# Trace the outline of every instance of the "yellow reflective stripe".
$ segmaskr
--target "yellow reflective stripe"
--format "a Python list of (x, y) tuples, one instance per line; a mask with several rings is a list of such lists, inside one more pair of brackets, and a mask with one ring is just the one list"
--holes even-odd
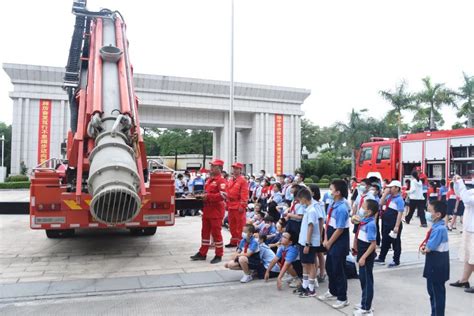
[(64, 200), (64, 202), (70, 209), (75, 210), (80, 210), (82, 209), (80, 205), (75, 202), (75, 200)]
[(84, 200), (85, 203), (90, 206), (91, 202), (91, 200)]
[(142, 202), (141, 207), (142, 208), (147, 204), (149, 200), (148, 199), (144, 199)]

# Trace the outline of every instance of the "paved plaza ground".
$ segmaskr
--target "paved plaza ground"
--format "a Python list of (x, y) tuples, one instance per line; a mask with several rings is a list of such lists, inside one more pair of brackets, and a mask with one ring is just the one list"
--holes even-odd
[[(24, 314), (30, 312), (49, 315), (59, 313), (65, 308), (73, 314), (92, 313), (115, 314), (119, 311), (128, 314), (135, 312), (146, 314), (161, 312), (171, 314), (181, 313), (214, 314), (226, 313), (237, 314), (241, 308), (266, 314), (304, 313), (318, 310), (326, 315), (352, 314), (352, 307), (348, 307), (339, 312), (314, 299), (300, 299), (292, 296), (289, 289), (277, 292), (274, 282), (254, 281), (250, 284), (240, 285), (240, 272), (225, 270), (223, 264), (211, 265), (207, 262), (191, 262), (188, 257), (195, 253), (200, 243), (200, 216), (177, 218), (175, 226), (159, 228), (155, 236), (133, 237), (125, 230), (80, 230), (76, 237), (67, 239), (47, 239), (43, 230), (29, 230), (27, 215), (0, 215), (0, 314)], [(416, 218), (412, 224), (404, 226), (402, 264), (399, 268), (390, 270), (382, 266), (376, 266), (375, 273), (377, 295), (375, 299), (376, 313), (382, 315), (406, 315), (427, 314), (429, 309), (428, 299), (425, 288), (425, 281), (421, 276), (424, 257), (417, 255), (417, 248), (427, 229), (418, 227)], [(471, 296), (458, 289), (448, 288), (448, 307), (452, 309), (451, 315), (472, 315), (473, 301)], [(458, 230), (450, 233), (452, 280), (457, 279), (463, 266), (455, 259), (461, 236)], [(349, 297), (352, 303), (358, 302), (360, 294), (359, 280), (350, 280), (349, 285)], [(223, 228), (224, 240), (229, 240), (229, 232)], [(323, 292), (328, 284), (322, 283), (319, 291)], [(230, 256), (231, 250), (226, 249), (225, 260)], [(220, 305), (215, 309), (211, 308), (217, 301)]]

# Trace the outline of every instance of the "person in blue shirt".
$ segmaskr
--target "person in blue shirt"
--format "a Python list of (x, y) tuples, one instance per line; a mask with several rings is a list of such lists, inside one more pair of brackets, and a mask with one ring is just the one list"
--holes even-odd
[(268, 215), (264, 217), (264, 226), (259, 230), (259, 234), (268, 235), (273, 235), (276, 233), (276, 229), (273, 217)]
[(439, 200), (445, 203), (447, 203), (447, 198), (446, 200), (447, 193), (449, 190), (447, 186), (446, 185), (446, 181), (445, 179), (441, 179), (440, 181), (439, 194)]
[(277, 263), (280, 267), (280, 272), (277, 279), (277, 287), (280, 291), (282, 289), (283, 277), (287, 271), (293, 278), (298, 278), (297, 273), (292, 264), (298, 259), (298, 251), (297, 247), (293, 243), (292, 236), (289, 232), (284, 232), (281, 241), (281, 245), (278, 249), (275, 258), (272, 260), (265, 273), (264, 279), (267, 280), (270, 278), (270, 272)]
[(278, 182), (276, 182), (273, 186), (272, 191), (273, 189), (273, 194), (270, 201), (268, 202), (270, 203), (272, 201), (276, 203), (277, 205), (283, 202), (283, 196), (281, 192), (281, 184)]
[(181, 197), (184, 193), (184, 189), (186, 185), (185, 183), (183, 174), (178, 174), (176, 179), (175, 180), (175, 193), (177, 197)]
[(336, 297), (337, 299), (336, 303), (331, 306), (336, 309), (350, 305), (347, 296), (347, 280), (345, 272), (346, 257), (349, 252), (349, 214), (350, 210), (347, 200), (348, 192), (347, 183), (342, 180), (334, 180), (330, 186), (330, 191), (334, 201), (329, 208), (325, 228), (325, 236), (323, 246), (327, 249), (326, 270), (329, 282), (328, 286), (329, 288), (326, 293), (318, 297), (318, 299), (324, 301), (332, 299)]
[(325, 256), (326, 250), (322, 244), (322, 242), (324, 239), (324, 226), (327, 215), (325, 211), (324, 204), (320, 201), (321, 195), (320, 188), (315, 184), (311, 184), (308, 186), (312, 194), (312, 203), (314, 207), (318, 213), (318, 218), (320, 225), (321, 243), (319, 247), (316, 247), (316, 254), (317, 258), (316, 267), (316, 271), (317, 273), (319, 268), (319, 274), (317, 277), (317, 282), (320, 283), (325, 282), (326, 278), (325, 261)]
[(198, 194), (203, 193), (204, 189), (205, 181), (201, 174), (199, 173), (197, 173), (195, 178), (191, 181), (190, 182), (190, 192), (194, 194)]
[(291, 193), (291, 188), (293, 181), (293, 177), (289, 175), (285, 179), (285, 184), (283, 190), (285, 199), (285, 203), (286, 202), (290, 204), (293, 200), (294, 197), (292, 191)]
[(359, 308), (354, 313), (354, 315), (372, 315), (372, 302), (374, 294), (374, 285), (373, 272), (374, 260), (376, 256), (376, 229), (375, 217), (379, 209), (378, 203), (374, 200), (365, 200), (362, 206), (364, 213), (363, 217), (360, 222), (356, 234), (357, 242), (354, 250), (356, 254), (359, 267), (359, 276), (362, 292), (362, 296), (361, 303), (355, 307)]
[(427, 290), (430, 297), (431, 311), (431, 316), (444, 316), (445, 312), (446, 292), (445, 283), (449, 278), (449, 249), (447, 229), (443, 219), (446, 215), (446, 204), (441, 201), (432, 201), (429, 205), (426, 214), (426, 218), (428, 222), (432, 222), (432, 227), (429, 231), (425, 240), (420, 246), (420, 251), (426, 255), (423, 277), (427, 279)]
[(322, 222), (318, 221), (322, 214), (317, 212), (312, 202), (312, 194), (308, 189), (304, 188), (297, 193), (297, 198), (305, 208), (305, 212), (303, 216), (298, 242), (300, 260), (303, 268), (303, 279), (301, 288), (295, 290), (300, 293), (300, 297), (312, 297), (316, 296), (315, 286), (317, 286), (316, 275), (316, 249), (320, 246), (321, 240), (320, 232), (322, 229)]
[(230, 261), (225, 264), (225, 267), (234, 270), (243, 270), (244, 274), (240, 281), (243, 283), (248, 283), (253, 279), (250, 270), (257, 270), (260, 263), (259, 249), (259, 245), (257, 240), (255, 239), (254, 235), (256, 231), (254, 226), (251, 224), (246, 224), (243, 230), (242, 234), (242, 238), (236, 251), (232, 256)]
[[(386, 186), (380, 202), (381, 207), (382, 231), (382, 244), (380, 253), (375, 262), (379, 264), (385, 264), (385, 259), (390, 247), (393, 247), (394, 253), (392, 262), (387, 266), (390, 268), (399, 266), (401, 253), (401, 234), (403, 226), (402, 221), (405, 206), (404, 201), (400, 193), (401, 189), (401, 185), (400, 181), (395, 180)], [(396, 236), (395, 239), (391, 237)]]
[[(271, 262), (276, 256), (274, 252), (270, 248), (267, 244), (267, 236), (259, 234), (259, 254), (261, 262), (257, 270), (257, 274), (260, 279), (264, 279), (265, 273)], [(280, 267), (278, 265), (274, 265), (270, 272), (269, 278), (274, 278), (278, 277), (280, 271)]]
[(327, 212), (329, 208), (329, 206), (333, 203), (333, 199), (330, 192), (329, 191), (325, 193), (322, 200), (325, 206), (325, 211)]

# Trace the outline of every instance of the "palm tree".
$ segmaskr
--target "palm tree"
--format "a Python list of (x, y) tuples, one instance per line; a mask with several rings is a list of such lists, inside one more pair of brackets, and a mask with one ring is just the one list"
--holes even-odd
[(397, 128), (398, 138), (402, 133), (401, 129), (402, 125), (402, 110), (416, 110), (415, 102), (415, 98), (413, 94), (406, 91), (406, 82), (402, 81), (399, 85), (396, 86), (395, 91), (388, 90), (386, 91), (383, 90), (379, 91), (380, 95), (387, 101), (391, 104), (393, 108), (386, 116), (396, 115), (397, 119)]
[(356, 152), (362, 143), (368, 140), (370, 136), (366, 120), (363, 117), (363, 113), (367, 112), (367, 109), (363, 109), (359, 111), (355, 111), (354, 107), (349, 115), (349, 122), (347, 123), (337, 122), (336, 125), (340, 130), (346, 146), (350, 147), (351, 153), (351, 171), (352, 175), (355, 175), (355, 166)]
[(424, 85), (424, 89), (416, 95), (417, 101), (420, 104), (425, 104), (429, 105), (430, 112), (429, 121), (429, 129), (432, 130), (436, 129), (435, 118), (435, 111), (439, 110), (442, 105), (450, 105), (456, 107), (454, 99), (455, 93), (449, 89), (445, 88), (443, 83), (439, 83), (433, 84), (430, 77), (426, 77), (422, 79)]
[(469, 76), (463, 72), (464, 85), (459, 88), (456, 95), (459, 99), (463, 101), (458, 110), (457, 115), (458, 118), (467, 117), (467, 126), (472, 128), (472, 116), (474, 113), (473, 103), (474, 101), (474, 77)]

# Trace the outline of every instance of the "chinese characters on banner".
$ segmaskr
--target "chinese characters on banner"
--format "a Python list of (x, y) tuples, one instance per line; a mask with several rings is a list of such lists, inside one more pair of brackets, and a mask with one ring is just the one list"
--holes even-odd
[(49, 152), (50, 144), (50, 133), (51, 111), (51, 107), (52, 103), (51, 100), (40, 100), (39, 118), (38, 141), (38, 164), (39, 164), (49, 159), (50, 151)]
[(283, 173), (283, 115), (275, 115), (275, 137), (274, 160), (274, 164), (275, 174), (279, 175)]

